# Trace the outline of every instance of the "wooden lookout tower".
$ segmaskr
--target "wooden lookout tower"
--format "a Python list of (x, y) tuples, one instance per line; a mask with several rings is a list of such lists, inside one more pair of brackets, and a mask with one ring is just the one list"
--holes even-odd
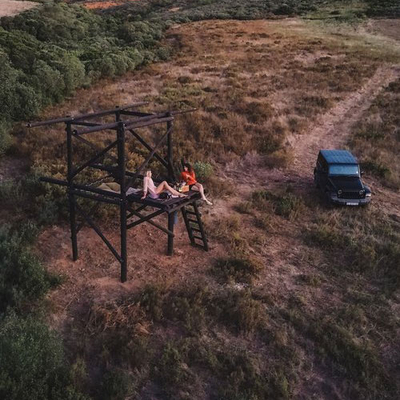
[[(61, 123), (65, 124), (67, 150), (67, 172), (66, 181), (42, 176), (42, 181), (67, 187), (73, 260), (78, 259), (78, 246), (77, 235), (85, 223), (97, 233), (121, 265), (121, 282), (127, 281), (127, 230), (146, 222), (166, 233), (168, 237), (168, 255), (173, 255), (174, 222), (177, 212), (181, 211), (191, 244), (209, 250), (197, 202), (201, 195), (196, 191), (189, 191), (186, 197), (158, 199), (142, 198), (141, 192), (143, 173), (150, 161), (156, 160), (165, 172), (166, 180), (171, 184), (176, 183), (173, 160), (173, 126), (174, 116), (186, 111), (171, 111), (158, 113), (137, 111), (138, 107), (147, 104), (142, 102), (128, 106), (99, 112), (44, 121), (27, 124), (30, 128)], [(105, 236), (92, 215), (100, 203), (112, 204), (119, 207), (120, 241), (120, 248), (116, 249)], [(104, 178), (111, 177), (121, 186), (117, 193), (96, 187), (93, 182), (82, 183), (83, 173), (89, 168), (100, 170), (108, 175)], [(134, 172), (127, 169), (126, 144), (131, 141), (135, 141), (148, 151), (147, 156)], [(166, 129), (157, 139), (155, 145), (150, 145), (138, 131), (142, 128), (166, 124)], [(91, 158), (77, 166), (73, 163), (74, 143), (79, 142), (89, 148), (93, 154)], [(110, 144), (103, 148), (89, 140), (91, 133), (102, 132), (109, 134), (112, 139)], [(167, 227), (162, 226), (152, 219), (164, 213), (167, 215)], [(81, 198), (93, 200), (95, 205), (89, 210), (77, 201)], [(99, 119), (112, 116), (113, 122), (100, 122)], [(166, 141), (166, 154), (162, 154), (161, 150)]]

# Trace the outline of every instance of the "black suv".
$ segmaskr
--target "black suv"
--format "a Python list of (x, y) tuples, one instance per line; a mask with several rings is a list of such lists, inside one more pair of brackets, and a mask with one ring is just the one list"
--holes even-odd
[(318, 156), (316, 168), (314, 170), (314, 180), (316, 187), (321, 189), (330, 203), (353, 206), (364, 205), (371, 201), (371, 191), (362, 181), (360, 168), (356, 158), (348, 151), (343, 150), (321, 150)]

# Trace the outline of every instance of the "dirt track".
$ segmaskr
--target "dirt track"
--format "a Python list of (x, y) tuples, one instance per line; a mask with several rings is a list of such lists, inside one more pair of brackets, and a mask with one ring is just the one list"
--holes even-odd
[(0, 7), (0, 17), (11, 16), (16, 15), (22, 12), (32, 8), (38, 6), (38, 3), (27, 1), (4, 0), (3, 0), (1, 0)]
[[(381, 66), (376, 72), (360, 89), (339, 102), (330, 110), (319, 118), (312, 128), (305, 134), (291, 136), (288, 141), (294, 155), (294, 162), (287, 170), (260, 168), (262, 161), (258, 156), (245, 158), (239, 165), (235, 163), (227, 168), (227, 177), (240, 184), (240, 193), (247, 194), (259, 187), (266, 187), (270, 189), (278, 187), (283, 187), (289, 184), (301, 191), (308, 190), (312, 185), (312, 172), (319, 149), (345, 148), (351, 134), (352, 127), (361, 119), (363, 114), (370, 106), (379, 93), (392, 82), (400, 77), (400, 66)], [(397, 194), (383, 187), (372, 177), (368, 177), (368, 182), (373, 184), (372, 188), (377, 202), (382, 198), (383, 209), (390, 214), (396, 214), (400, 219), (400, 207)], [(244, 174), (243, 171), (254, 171), (254, 166), (258, 170), (257, 174), (252, 173)], [(231, 199), (232, 202), (239, 201)]]
[(299, 175), (309, 175), (315, 163), (315, 157), (319, 150), (323, 148), (332, 149), (345, 146), (350, 136), (353, 125), (359, 121), (363, 114), (370, 106), (381, 90), (391, 82), (400, 77), (400, 67), (393, 67), (385, 66), (379, 68), (371, 79), (359, 90), (341, 101), (324, 115), (320, 118), (318, 123), (310, 130), (310, 132), (300, 136), (292, 137), (291, 144), (294, 150), (295, 155), (295, 159), (292, 171)]

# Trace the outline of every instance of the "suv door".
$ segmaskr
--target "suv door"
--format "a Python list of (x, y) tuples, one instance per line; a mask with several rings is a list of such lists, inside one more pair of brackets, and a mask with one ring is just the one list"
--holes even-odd
[(322, 158), (321, 166), (320, 181), (321, 181), (320, 185), (322, 189), (326, 189), (325, 188), (328, 183), (328, 180), (329, 168), (328, 164), (324, 158)]
[(314, 171), (314, 180), (317, 187), (324, 188), (327, 182), (328, 168), (327, 164), (325, 160), (322, 156), (323, 155), (319, 154), (317, 161), (316, 167)]

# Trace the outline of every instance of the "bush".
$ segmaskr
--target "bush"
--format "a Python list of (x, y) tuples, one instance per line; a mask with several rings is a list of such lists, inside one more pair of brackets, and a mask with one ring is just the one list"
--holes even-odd
[(1, 267), (0, 274), (0, 312), (4, 312), (10, 307), (20, 307), (27, 305), (43, 297), (47, 292), (51, 286), (57, 282), (56, 278), (48, 274), (37, 258), (30, 251), (27, 246), (33, 239), (36, 235), (37, 231), (35, 225), (28, 224), (17, 232), (13, 231), (10, 226), (4, 225), (0, 228), (0, 263)]
[(263, 266), (256, 260), (252, 258), (246, 257), (248, 258), (223, 258), (218, 260), (212, 270), (215, 275), (224, 282), (240, 282), (251, 283), (254, 278), (257, 277)]
[(147, 59), (168, 58), (166, 49), (158, 49), (162, 31), (165, 25), (161, 22), (151, 22), (129, 23), (123, 33), (130, 32), (126, 35), (121, 34), (122, 19), (111, 16), (99, 16), (81, 7), (50, 0), (44, 4), (12, 18), (2, 18), (0, 22), (0, 103), (5, 106), (0, 109), (0, 154), (8, 144), (6, 130), (11, 122), (35, 118), (44, 107), (61, 101), (77, 89), (100, 77), (113, 77), (133, 70), (145, 61), (147, 53)]
[(11, 314), (0, 322), (0, 357), (1, 361), (0, 372), (0, 397), (9, 400), (83, 400), (87, 398), (75, 390), (72, 385), (72, 380), (66, 367), (63, 353), (62, 344), (59, 338), (44, 325), (31, 317), (23, 319)]
[(204, 181), (211, 177), (213, 175), (214, 171), (213, 167), (210, 163), (198, 161), (194, 163), (193, 167), (196, 173), (196, 177), (200, 180)]
[(118, 370), (113, 370), (105, 373), (103, 377), (102, 385), (101, 398), (105, 400), (124, 400), (127, 396), (132, 387), (132, 382), (131, 384), (130, 378), (126, 371)]
[(400, 17), (400, 6), (398, 0), (367, 0), (368, 7), (367, 14), (374, 17), (379, 16), (396, 17)]
[(167, 392), (171, 389), (169, 387), (178, 386), (184, 383), (188, 384), (192, 377), (188, 370), (183, 363), (182, 356), (178, 348), (171, 343), (166, 343), (168, 344), (164, 347), (160, 362), (157, 368), (158, 373), (158, 377), (162, 384), (164, 388)]
[(293, 193), (288, 190), (285, 192), (280, 194), (276, 194), (266, 191), (260, 190), (262, 191), (257, 191), (252, 194), (252, 201), (256, 207), (262, 210), (268, 209), (272, 204), (272, 208), (275, 214), (282, 216), (288, 219), (294, 219), (298, 218), (305, 209), (305, 205), (302, 199), (298, 197)]
[(249, 334), (254, 332), (258, 329), (261, 328), (266, 316), (261, 302), (257, 300), (253, 299), (251, 291), (240, 291), (228, 290), (213, 300), (215, 304), (215, 308), (214, 312), (223, 323), (235, 332)]

